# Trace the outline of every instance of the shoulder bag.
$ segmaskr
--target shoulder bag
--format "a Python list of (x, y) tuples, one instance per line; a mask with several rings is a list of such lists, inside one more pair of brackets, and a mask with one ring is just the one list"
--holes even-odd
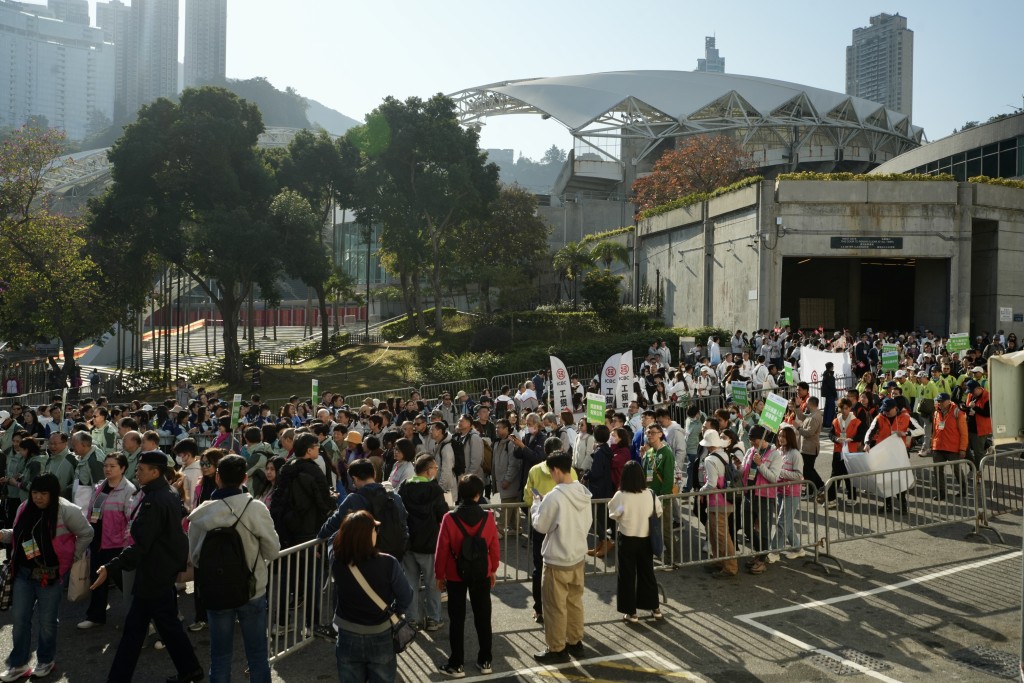
[(356, 565), (350, 564), (349, 568), (357, 582), (365, 593), (389, 618), (391, 622), (391, 631), (394, 653), (402, 653), (415, 638), (418, 633), (404, 616), (400, 616), (395, 613), (391, 606), (387, 605), (368, 583)]

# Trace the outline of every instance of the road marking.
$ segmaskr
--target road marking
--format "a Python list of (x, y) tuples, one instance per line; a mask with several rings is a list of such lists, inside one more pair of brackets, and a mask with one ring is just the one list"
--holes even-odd
[(950, 568), (897, 583), (827, 599), (814, 601), (760, 612), (736, 616), (738, 620), (749, 626), (786, 641), (803, 650), (827, 657), (870, 677), (889, 683), (901, 683), (897, 680), (821, 648), (817, 648), (786, 633), (757, 622), (757, 619), (859, 599), (882, 593), (896, 591), (905, 588), (973, 569), (1020, 557), (1022, 551), (1017, 551)]
[[(604, 682), (584, 675), (576, 674), (564, 674), (559, 670), (567, 668), (573, 668), (586, 665), (609, 666), (609, 663), (629, 659), (656, 659), (667, 665), (666, 669), (674, 669), (673, 665), (651, 651), (633, 651), (625, 653), (596, 657), (580, 660), (571, 661), (556, 665), (548, 665), (469, 677), (462, 679), (464, 683), (472, 683), (506, 679), (513, 675), (521, 677), (535, 675), (546, 677), (558, 677), (567, 680), (574, 680), (591, 681), (595, 683), (621, 683), (621, 681)], [(667, 670), (663, 673), (668, 676), (677, 675), (684, 672), (677, 670)], [(689, 676), (695, 680), (701, 680), (695, 676)]]
[(611, 668), (640, 673), (656, 674), (661, 677), (675, 678), (679, 678), (691, 680), (702, 680), (700, 677), (690, 672), (681, 670), (677, 668), (663, 669), (659, 669), (641, 666), (617, 663), (618, 662), (606, 662), (595, 664), (595, 666), (606, 668)]

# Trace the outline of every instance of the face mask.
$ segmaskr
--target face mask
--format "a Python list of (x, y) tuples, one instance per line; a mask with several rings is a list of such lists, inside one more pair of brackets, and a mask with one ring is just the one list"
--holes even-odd
[(176, 462), (178, 466), (184, 466), (184, 464), (181, 456), (175, 456), (175, 462)]
[(618, 443), (617, 438), (616, 436), (612, 435), (609, 440), (609, 443), (614, 446)]

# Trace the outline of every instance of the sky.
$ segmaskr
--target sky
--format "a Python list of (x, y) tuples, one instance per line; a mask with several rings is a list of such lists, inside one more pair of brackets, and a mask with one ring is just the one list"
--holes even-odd
[[(280, 89), (291, 85), (300, 93), (361, 121), (384, 97), (428, 96), (511, 79), (639, 69), (692, 71), (704, 49), (704, 37), (714, 35), (728, 73), (768, 77), (841, 92), (845, 89), (845, 48), (851, 41), (851, 29), (868, 25), (870, 16), (884, 12), (906, 16), (914, 37), (913, 123), (923, 127), (929, 140), (941, 139), (968, 120), (980, 120), (1024, 106), (1024, 77), (1020, 68), (1020, 37), (1024, 19), (1024, 3), (1019, 0), (985, 0), (968, 4), (951, 0), (905, 0), (892, 6), (873, 6), (863, 2), (734, 0), (722, 3), (638, 0), (519, 0), (513, 3), (488, 0), (376, 0), (372, 2), (340, 2), (336, 0), (228, 0), (227, 76), (234, 78), (265, 77)], [(556, 121), (521, 115), (491, 118), (481, 132), (482, 147), (509, 148), (537, 160), (551, 144), (571, 148), (571, 135)]]

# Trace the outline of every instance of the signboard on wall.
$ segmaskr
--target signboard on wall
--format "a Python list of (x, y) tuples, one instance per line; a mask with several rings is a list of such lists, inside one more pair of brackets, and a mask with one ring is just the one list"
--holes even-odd
[(1000, 322), (1011, 322), (1013, 319), (1013, 311), (1012, 307), (1000, 307)]
[(834, 236), (830, 238), (830, 245), (832, 249), (864, 249), (868, 250), (873, 249), (896, 250), (903, 248), (903, 237)]

